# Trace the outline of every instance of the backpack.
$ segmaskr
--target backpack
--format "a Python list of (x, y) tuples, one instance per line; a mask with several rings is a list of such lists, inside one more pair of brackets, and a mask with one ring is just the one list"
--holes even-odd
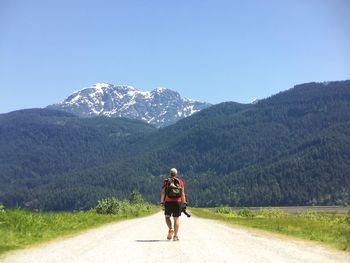
[(181, 197), (182, 193), (182, 188), (181, 188), (179, 180), (175, 178), (168, 178), (166, 181), (166, 195), (170, 198), (177, 198)]

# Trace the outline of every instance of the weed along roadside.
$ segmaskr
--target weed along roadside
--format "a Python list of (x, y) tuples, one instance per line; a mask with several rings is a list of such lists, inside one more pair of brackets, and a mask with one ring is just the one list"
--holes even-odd
[(204, 218), (218, 220), (226, 223), (264, 230), (289, 236), (319, 242), (325, 245), (341, 250), (350, 252), (350, 210), (346, 213), (337, 213), (317, 212), (309, 210), (300, 213), (290, 214), (276, 208), (262, 208), (259, 210), (253, 211), (249, 209), (233, 210), (228, 207), (218, 207), (214, 209), (192, 208), (191, 212), (196, 216)]
[(96, 207), (88, 211), (72, 212), (32, 212), (19, 208), (7, 209), (0, 204), (0, 255), (8, 251), (27, 247), (34, 244), (38, 244), (44, 242), (60, 237), (68, 236), (92, 228), (108, 223), (149, 215), (159, 211), (157, 207), (143, 201), (142, 197), (137, 193), (132, 193), (130, 200), (121, 201), (114, 198), (107, 198), (99, 201)]

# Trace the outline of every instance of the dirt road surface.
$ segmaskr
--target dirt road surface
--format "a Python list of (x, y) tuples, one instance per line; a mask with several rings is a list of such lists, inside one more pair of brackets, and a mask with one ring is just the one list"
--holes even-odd
[(1, 263), (9, 262), (14, 263), (38, 263), (43, 262), (56, 263), (72, 262), (76, 263), (103, 262), (128, 262), (132, 263), (145, 262), (154, 263), (159, 262), (194, 263), (219, 262), (241, 263), (255, 262), (301, 262), (314, 263), (350, 262), (350, 257), (347, 253), (324, 248), (307, 242), (283, 239), (270, 235), (265, 235), (260, 232), (231, 227), (218, 222), (193, 217), (191, 218), (181, 217), (181, 227), (179, 235), (180, 241), (166, 241), (167, 230), (162, 213), (158, 213), (148, 217), (130, 220), (112, 224), (88, 231), (77, 236), (50, 242), (46, 244), (31, 248), (14, 252), (0, 259)]

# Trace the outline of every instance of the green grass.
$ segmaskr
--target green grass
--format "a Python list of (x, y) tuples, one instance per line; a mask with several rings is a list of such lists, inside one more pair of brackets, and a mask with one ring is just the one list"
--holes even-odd
[(238, 211), (234, 211), (226, 207), (220, 207), (222, 208), (210, 209), (203, 209), (201, 208), (191, 209), (191, 211), (194, 215), (205, 218), (218, 220), (229, 223), (268, 231), (308, 240), (317, 241), (321, 243), (341, 250), (350, 251), (350, 212), (346, 214), (324, 213), (308, 211), (300, 214), (288, 214), (278, 209), (265, 209), (255, 212), (245, 209)]
[(120, 213), (111, 215), (103, 214), (99, 214), (94, 211), (70, 213), (71, 212), (49, 213), (35, 213), (20, 209), (8, 209), (1, 211), (0, 209), (0, 254), (10, 250), (19, 249), (34, 244), (47, 241), (55, 238), (72, 234), (107, 223), (114, 222), (120, 220), (151, 214), (159, 210), (149, 205), (144, 207), (139, 205), (135, 208), (131, 207), (127, 210), (121, 211)]

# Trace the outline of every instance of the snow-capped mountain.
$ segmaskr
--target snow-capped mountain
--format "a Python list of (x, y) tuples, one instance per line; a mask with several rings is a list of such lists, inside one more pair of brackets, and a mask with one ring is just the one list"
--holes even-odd
[(256, 104), (260, 101), (259, 100), (258, 98), (254, 98), (251, 103), (252, 104)]
[(208, 103), (200, 102), (185, 98), (181, 98), (180, 93), (164, 88), (157, 88), (149, 92), (140, 91), (130, 86), (116, 86), (106, 83), (97, 83), (91, 87), (85, 88), (75, 92), (62, 102), (48, 106), (48, 108), (66, 111), (82, 117), (104, 116), (113, 117), (123, 117), (133, 119), (141, 120), (159, 127), (167, 126), (174, 123), (180, 119), (187, 117), (212, 105)]

